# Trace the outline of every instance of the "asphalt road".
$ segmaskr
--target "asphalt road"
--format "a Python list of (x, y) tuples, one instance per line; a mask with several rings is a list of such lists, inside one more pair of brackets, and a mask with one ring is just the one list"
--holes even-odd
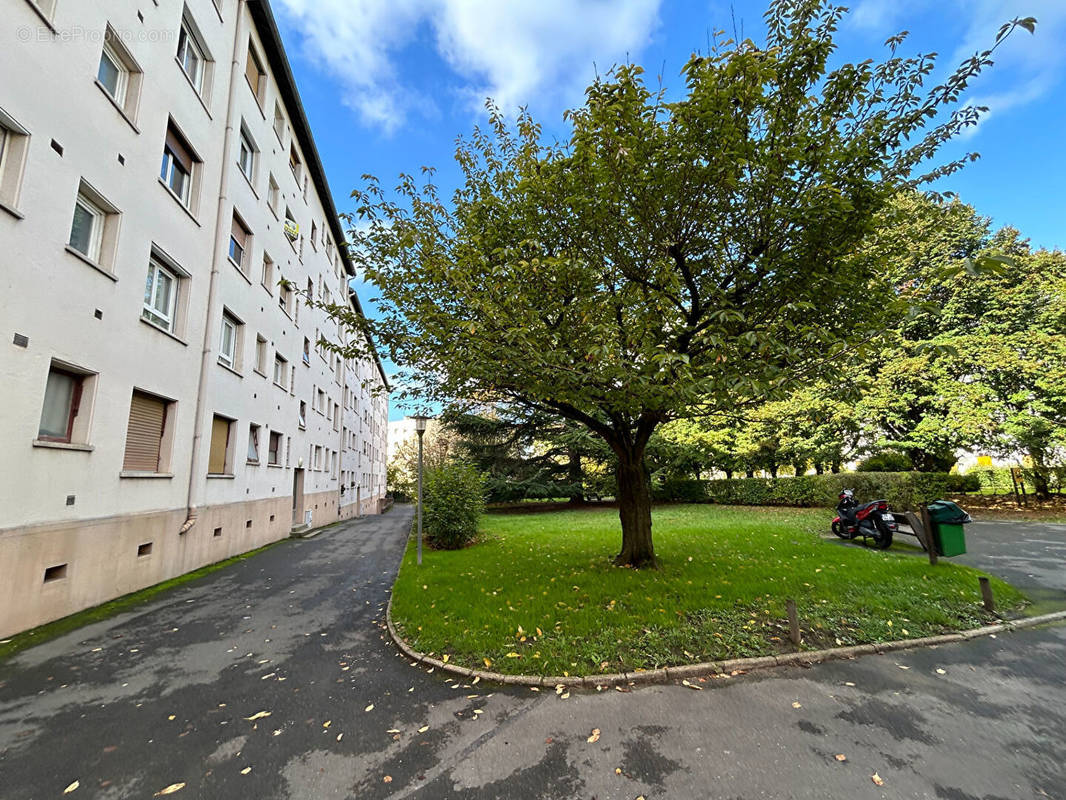
[[(706, 680), (699, 692), (676, 684), (602, 693), (574, 691), (566, 698), (525, 688), (470, 685), (409, 665), (383, 632), (384, 608), (410, 525), (411, 509), (400, 507), (385, 516), (338, 525), (313, 539), (287, 542), (114, 618), (31, 649), (0, 666), (0, 796), (5, 800), (48, 798), (361, 798), (724, 798), (943, 798), (949, 800), (1052, 797), (1066, 800), (1066, 626), (1032, 629), (935, 648)], [(1065, 597), (1066, 528), (1040, 525), (974, 526), (968, 529), (971, 562)]]

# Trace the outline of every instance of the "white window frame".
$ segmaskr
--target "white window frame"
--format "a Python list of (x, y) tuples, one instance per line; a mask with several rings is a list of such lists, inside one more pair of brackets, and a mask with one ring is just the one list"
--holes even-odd
[(242, 173), (250, 182), (254, 181), (257, 151), (255, 144), (247, 130), (242, 125), (239, 132), (239, 141), (237, 165)]
[[(183, 206), (188, 207), (190, 203), (193, 176), (191, 171), (185, 171), (169, 147), (165, 144), (161, 174), (161, 178), (170, 190), (179, 200)], [(174, 188), (173, 182), (175, 173), (180, 173), (185, 176), (181, 193)]]
[[(196, 36), (187, 20), (183, 19), (180, 28), (176, 58), (181, 66), (197, 94), (202, 96), (207, 67), (209, 60), (203, 50)], [(194, 74), (190, 72), (188, 60), (191, 53), (196, 60)]]
[(260, 462), (260, 447), (259, 436), (262, 426), (252, 423), (249, 427), (248, 446), (246, 456), (246, 464), (258, 465)]
[[(125, 109), (127, 105), (128, 93), (130, 86), (130, 70), (126, 63), (126, 61), (109, 41), (105, 41), (102, 48), (100, 61), (98, 65), (97, 80), (117, 104), (121, 108)], [(100, 77), (100, 67), (105, 57), (115, 68), (117, 72), (116, 85), (113, 91)]]
[(277, 386), (284, 389), (288, 362), (284, 357), (276, 353), (275, 355), (273, 381)]
[(76, 201), (74, 213), (76, 217), (78, 205), (89, 215), (90, 225), (90, 231), (87, 251), (83, 251), (73, 243), (74, 221), (72, 216), (71, 235), (67, 245), (94, 263), (100, 262), (107, 212), (86, 196), (84, 192), (79, 191)]
[[(181, 276), (161, 262), (154, 254), (149, 260), (149, 276), (145, 283), (150, 282), (150, 287), (146, 285), (146, 294), (142, 310), (142, 317), (151, 324), (170, 333), (175, 333), (176, 321), (176, 314), (178, 307), (178, 295), (181, 283)], [(160, 284), (158, 280), (161, 273), (171, 280), (171, 289), (168, 307), (165, 312), (156, 306)]]
[[(232, 369), (236, 369), (236, 360), (240, 322), (227, 312), (223, 312), (220, 331), (218, 362)], [(230, 349), (227, 353), (225, 346), (227, 329), (231, 332), (230, 341)]]

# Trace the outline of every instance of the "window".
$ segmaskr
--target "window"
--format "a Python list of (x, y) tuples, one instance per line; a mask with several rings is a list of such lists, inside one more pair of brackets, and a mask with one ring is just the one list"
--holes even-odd
[(29, 133), (0, 107), (0, 204), (12, 209), (16, 208), (29, 138)]
[(261, 285), (271, 294), (273, 293), (274, 277), (274, 263), (270, 256), (265, 251), (263, 255)]
[(106, 213), (84, 194), (79, 192), (75, 207), (69, 242), (70, 246), (94, 262), (99, 260), (103, 235), (104, 224)]
[(317, 392), (317, 397), (316, 410), (320, 413), (325, 413), (326, 403), (326, 396), (323, 390), (319, 389)]
[(83, 180), (76, 199), (68, 246), (97, 266), (108, 272), (111, 268), (115, 249), (118, 211)]
[(249, 44), (246, 66), (246, 76), (249, 85), (257, 101), (261, 108), (265, 96), (266, 80), (266, 75), (259, 58), (251, 44)]
[(198, 167), (200, 160), (193, 152), (185, 139), (171, 120), (168, 126), (163, 153), (160, 178), (182, 205), (193, 211), (197, 194), (195, 185), (198, 181)]
[(310, 365), (310, 340), (306, 337), (304, 337), (303, 351), (302, 356), (304, 364)]
[(296, 149), (295, 142), (290, 147), (289, 165), (293, 175), (297, 182), (299, 187), (302, 163)]
[(135, 389), (132, 395), (123, 465), (124, 471), (159, 473), (164, 471), (167, 459), (164, 437), (166, 433), (166, 425), (173, 403)]
[(85, 376), (62, 368), (53, 363), (49, 371), (37, 440), (55, 442), (70, 443), (80, 409)]
[(282, 441), (282, 434), (271, 430), (269, 438), (268, 464), (276, 466), (280, 464), (280, 453)]
[(284, 232), (291, 245), (299, 236), (299, 227), (290, 209), (286, 207), (285, 213)]
[(150, 260), (146, 284), (142, 317), (157, 326), (169, 332), (174, 332), (175, 318), (179, 281), (177, 276), (153, 256)]
[(292, 316), (293, 300), (293, 292), (291, 286), (282, 279), (279, 285), (279, 299), (278, 297), (279, 306), (287, 315)]
[(280, 197), (280, 189), (272, 173), (269, 175), (267, 201), (269, 208), (277, 217)]
[(244, 125), (242, 124), (240, 134), (238, 161), (238, 166), (241, 171), (249, 181), (254, 181), (254, 172), (257, 150), (251, 137)]
[(132, 123), (136, 115), (141, 79), (141, 71), (113, 28), (109, 24), (106, 29), (96, 79), (97, 84), (111, 99), (128, 120)]
[(229, 259), (243, 272), (245, 271), (244, 267), (246, 255), (246, 250), (250, 244), (251, 236), (250, 232), (238, 215), (234, 211), (231, 227), (231, 234), (229, 246)]
[(260, 426), (255, 424), (250, 424), (249, 431), (247, 458), (247, 463), (252, 464), (259, 464), (259, 442)]
[(226, 475), (231, 474), (230, 440), (233, 420), (216, 414), (213, 418), (210, 443), (208, 475)]
[(306, 426), (306, 416), (307, 406), (305, 401), (300, 401), (299, 406), (298, 426), (303, 430)]
[(222, 317), (218, 361), (222, 364), (234, 370), (239, 369), (240, 330), (244, 325), (228, 312), (224, 312)]
[(285, 388), (286, 376), (287, 360), (279, 354), (276, 354), (275, 359), (273, 380), (275, 384), (282, 388)]
[(317, 237), (318, 231), (316, 222), (312, 220), (311, 237), (311, 243), (313, 248), (317, 251)]
[(210, 67), (210, 59), (186, 8), (178, 38), (177, 60), (185, 73), (197, 94), (203, 95)]
[(257, 335), (256, 340), (256, 361), (255, 370), (259, 373), (265, 376), (267, 367), (267, 360), (268, 346), (267, 341), (262, 335)]
[(280, 103), (276, 102), (275, 104), (273, 128), (279, 142), (283, 142), (286, 124), (283, 112)]

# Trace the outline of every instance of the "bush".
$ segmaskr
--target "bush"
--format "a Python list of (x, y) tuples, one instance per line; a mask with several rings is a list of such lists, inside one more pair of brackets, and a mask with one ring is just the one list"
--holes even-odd
[(704, 481), (690, 478), (668, 477), (652, 486), (652, 500), (663, 502), (673, 502), (696, 503), (708, 501), (707, 487)]
[(751, 478), (710, 481), (707, 486), (708, 497), (712, 502), (733, 505), (770, 505), (832, 508), (836, 505), (839, 493), (845, 488), (852, 488), (860, 502), (884, 498), (894, 510), (914, 510), (920, 505), (966, 489), (957, 488), (972, 482), (967, 477), (940, 473), (896, 472), (864, 472), (777, 478), (773, 479)]
[(468, 545), (476, 538), (479, 519), (485, 508), (485, 488), (483, 475), (469, 464), (451, 463), (438, 468), (426, 470), (423, 483), (423, 530), (427, 541), (436, 549), (459, 549)]
[(856, 466), (858, 472), (903, 472), (911, 470), (913, 466), (909, 457), (902, 453), (891, 451), (887, 451), (867, 458)]

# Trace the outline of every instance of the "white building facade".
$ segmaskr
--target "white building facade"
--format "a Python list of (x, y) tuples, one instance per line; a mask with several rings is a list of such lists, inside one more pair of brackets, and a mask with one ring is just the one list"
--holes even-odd
[(378, 359), (347, 363), (318, 342), (342, 342), (348, 334), (305, 298), (358, 305), (347, 284), (354, 270), (339, 244), (344, 236), (269, 5), (265, 0), (161, 0), (137, 5), (122, 0), (0, 0), (4, 41), (0, 58), (0, 313), (6, 341), (0, 349), (4, 408), (0, 426), (0, 638), (288, 536), (291, 529), (379, 511), (384, 503), (385, 461), (359, 458), (368, 446), (384, 453), (388, 388)]

